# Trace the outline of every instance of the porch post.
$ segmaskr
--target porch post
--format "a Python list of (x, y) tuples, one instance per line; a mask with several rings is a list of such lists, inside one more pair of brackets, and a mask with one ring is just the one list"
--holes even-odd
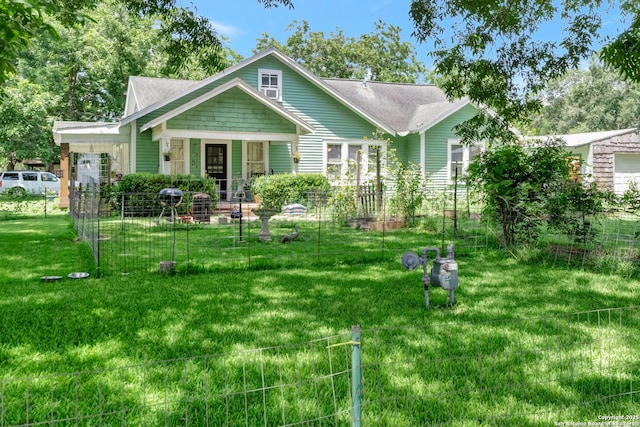
[(426, 155), (425, 148), (426, 150), (425, 132), (421, 132), (423, 133), (420, 133), (420, 162), (421, 174), (424, 179), (426, 176), (426, 165), (425, 167), (426, 159)]
[[(290, 146), (292, 161), (292, 174), (295, 174), (294, 175), (298, 173), (298, 168), (300, 159), (299, 146), (299, 140), (294, 140), (290, 142)], [(294, 155), (298, 155), (298, 160), (294, 159)]]
[(60, 182), (59, 207), (62, 208), (69, 208), (70, 204), (69, 197), (69, 173), (70, 169), (69, 160), (69, 143), (60, 143), (60, 166), (62, 173), (60, 178), (59, 176)]
[(171, 175), (171, 161), (165, 159), (165, 153), (170, 153), (170, 138), (166, 137), (162, 137), (160, 140), (159, 160), (160, 164), (160, 169), (159, 173), (166, 175)]

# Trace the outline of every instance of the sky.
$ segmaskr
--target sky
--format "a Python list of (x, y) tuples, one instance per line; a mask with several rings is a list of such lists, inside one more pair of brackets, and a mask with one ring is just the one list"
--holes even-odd
[[(354, 0), (293, 0), (295, 8), (291, 10), (281, 6), (269, 10), (256, 0), (229, 0), (225, 1), (197, 0), (183, 0), (183, 6), (195, 5), (198, 14), (205, 16), (211, 20), (218, 33), (226, 37), (230, 48), (245, 57), (250, 57), (262, 33), (267, 33), (283, 44), (290, 35), (292, 31), (286, 31), (287, 26), (293, 21), (308, 21), (312, 32), (323, 31), (327, 37), (330, 32), (337, 32), (339, 28), (346, 36), (357, 38), (361, 35), (374, 32), (374, 22), (381, 20), (389, 25), (399, 26), (402, 30), (401, 34), (404, 41), (408, 41), (417, 46), (417, 42), (411, 36), (413, 27), (409, 19), (410, 0), (374, 0), (370, 1)], [(426, 54), (420, 53), (420, 61), (427, 62)]]
[[(292, 32), (285, 29), (293, 21), (308, 21), (312, 32), (322, 31), (328, 37), (330, 32), (336, 32), (339, 28), (346, 36), (357, 38), (361, 35), (373, 32), (375, 22), (381, 20), (389, 25), (400, 26), (402, 39), (413, 44), (418, 54), (418, 59), (428, 66), (432, 63), (428, 53), (432, 46), (418, 43), (411, 35), (414, 26), (409, 18), (410, 0), (293, 0), (295, 8), (292, 10), (281, 6), (269, 9), (256, 0), (181, 0), (184, 7), (195, 8), (197, 13), (208, 18), (219, 33), (228, 39), (227, 44), (230, 48), (245, 57), (252, 56), (252, 50), (263, 33), (267, 33), (283, 44)], [(617, 34), (629, 25), (620, 24), (620, 12), (604, 5), (600, 13), (603, 19), (603, 31), (607, 34)], [(541, 33), (542, 38), (561, 39), (560, 25), (549, 24)]]

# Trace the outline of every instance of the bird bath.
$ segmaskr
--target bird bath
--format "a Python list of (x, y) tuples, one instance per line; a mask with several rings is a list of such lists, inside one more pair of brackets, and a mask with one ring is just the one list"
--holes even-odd
[(259, 235), (259, 240), (264, 241), (272, 241), (271, 236), (269, 228), (268, 223), (271, 217), (281, 212), (279, 211), (281, 210), (265, 208), (261, 208), (259, 209), (253, 210), (253, 213), (256, 214), (261, 221), (261, 229)]

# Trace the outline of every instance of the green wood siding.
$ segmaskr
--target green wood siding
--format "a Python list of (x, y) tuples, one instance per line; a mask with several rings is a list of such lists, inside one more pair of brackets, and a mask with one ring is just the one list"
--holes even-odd
[(461, 109), (429, 129), (425, 133), (425, 169), (427, 176), (434, 184), (438, 189), (450, 184), (447, 174), (448, 168), (448, 151), (449, 147), (448, 142), (451, 139), (458, 139), (459, 137), (455, 135), (452, 129), (456, 124), (469, 119), (479, 112), (473, 105), (467, 105)]
[(167, 121), (167, 129), (211, 130), (228, 131), (289, 133), (296, 133), (295, 125), (237, 88), (234, 88), (215, 97)]
[(137, 145), (136, 168), (136, 172), (158, 173), (159, 169), (159, 143), (156, 141), (152, 141), (152, 134), (150, 129), (140, 134), (137, 135)]
[(203, 174), (201, 168), (201, 139), (190, 139), (190, 175), (202, 176)]
[(233, 157), (231, 158), (232, 164), (232, 169), (231, 173), (233, 178), (240, 178), (242, 174), (242, 141), (238, 140), (233, 140), (231, 147), (231, 153), (227, 153)]
[[(283, 106), (296, 114), (314, 127), (314, 134), (300, 136), (299, 149), (302, 159), (298, 165), (298, 172), (303, 173), (322, 172), (324, 149), (324, 142), (333, 141), (337, 139), (361, 139), (365, 136), (370, 137), (375, 127), (360, 117), (302, 76), (287, 67), (274, 57), (268, 57), (242, 70), (238, 76), (257, 86), (258, 68), (283, 70), (282, 84)], [(291, 169), (291, 163), (288, 159), (287, 171)]]
[[(403, 137), (396, 136), (391, 138), (392, 142), (388, 145), (387, 149), (391, 159), (396, 158), (402, 163), (406, 165), (411, 163), (416, 164), (420, 164), (420, 137), (416, 134), (411, 134)], [(393, 161), (388, 164), (393, 167)]]
[(283, 173), (287, 173), (291, 172), (291, 163), (292, 163), (289, 150), (289, 146), (287, 144), (275, 143), (271, 143), (269, 147), (269, 166), (272, 171), (276, 174)]

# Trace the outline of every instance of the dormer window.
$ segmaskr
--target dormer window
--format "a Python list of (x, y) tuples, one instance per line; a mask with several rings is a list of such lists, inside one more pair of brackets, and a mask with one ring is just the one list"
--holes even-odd
[(282, 71), (276, 70), (261, 69), (258, 71), (259, 75), (259, 90), (263, 92), (266, 96), (272, 99), (279, 101), (281, 100), (282, 90)]

